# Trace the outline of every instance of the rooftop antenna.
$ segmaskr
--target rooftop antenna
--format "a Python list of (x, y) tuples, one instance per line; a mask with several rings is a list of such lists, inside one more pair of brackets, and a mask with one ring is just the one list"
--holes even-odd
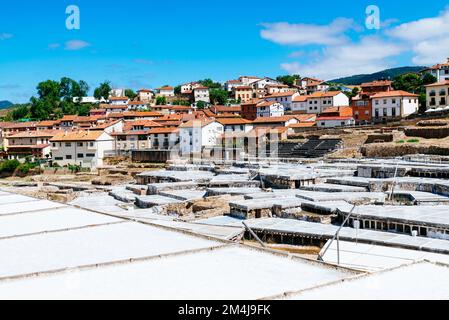
[[(334, 241), (337, 240), (337, 265), (340, 265), (340, 242), (339, 235), (342, 229), (346, 224), (349, 220), (351, 216), (354, 212), (357, 206), (358, 205), (354, 205), (348, 215), (339, 228), (329, 244), (322, 254), (318, 254), (318, 260), (324, 262), (324, 257), (326, 253), (329, 249)], [(342, 212), (338, 209), (337, 208), (337, 213), (341, 213)]]

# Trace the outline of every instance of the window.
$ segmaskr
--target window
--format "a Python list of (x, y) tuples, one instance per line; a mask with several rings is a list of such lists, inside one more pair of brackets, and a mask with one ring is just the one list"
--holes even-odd
[(383, 104), (387, 104), (387, 99), (384, 99), (383, 102)]
[(77, 157), (80, 158), (84, 158), (84, 154), (80, 153), (82, 154), (77, 154)]
[(71, 147), (71, 143), (65, 143), (65, 147)]
[(78, 142), (77, 145), (79, 147), (83, 147), (84, 144), (82, 142)]
[(69, 160), (73, 159), (72, 158), (72, 155), (66, 155), (66, 159)]
[(62, 161), (63, 159), (63, 157), (55, 157), (55, 160), (58, 161)]
[(55, 149), (56, 146), (56, 143), (52, 143), (52, 145)]
[(392, 99), (392, 103), (395, 104), (396, 104), (396, 99)]
[(86, 158), (94, 158), (95, 156), (95, 154), (89, 153), (87, 155), (86, 153)]

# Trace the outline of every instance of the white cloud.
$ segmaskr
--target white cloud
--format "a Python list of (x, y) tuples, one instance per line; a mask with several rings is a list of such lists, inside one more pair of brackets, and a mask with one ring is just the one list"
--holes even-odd
[(387, 34), (391, 36), (402, 40), (411, 41), (419, 41), (431, 39), (438, 37), (449, 36), (449, 10), (448, 8), (437, 17), (429, 18), (422, 19), (407, 23), (404, 23), (392, 29), (387, 31)]
[(73, 51), (78, 50), (80, 50), (90, 46), (90, 43), (80, 40), (70, 40), (72, 41), (67, 41), (65, 44), (65, 50)]
[(302, 64), (298, 62), (288, 63), (284, 63), (280, 66), (290, 73), (297, 73), (304, 75), (315, 76), (327, 80), (350, 75), (375, 72), (394, 66), (393, 61), (389, 60), (404, 51), (404, 47), (384, 40), (378, 37), (364, 37), (357, 43), (352, 43), (326, 47), (320, 59), (310, 63)]
[(412, 59), (413, 63), (417, 65), (433, 65), (437, 63), (445, 62), (448, 57), (449, 59), (449, 40), (448, 36), (443, 38), (439, 38), (422, 41), (418, 43), (413, 46), (413, 51), (415, 55)]
[(14, 37), (14, 35), (9, 33), (0, 33), (0, 40), (6, 40)]
[(299, 24), (292, 24), (284, 22), (274, 23), (265, 23), (261, 25), (266, 29), (261, 31), (261, 37), (281, 45), (307, 45), (311, 44), (326, 45), (332, 45), (339, 44), (348, 40), (344, 33), (355, 26), (352, 19), (342, 18), (336, 18), (331, 24), (327, 25)]
[(430, 18), (426, 18), (402, 24), (385, 32), (389, 36), (405, 42), (410, 46), (414, 55), (412, 59), (412, 63), (419, 65), (430, 65), (445, 61), (449, 54), (449, 7), (438, 16)]

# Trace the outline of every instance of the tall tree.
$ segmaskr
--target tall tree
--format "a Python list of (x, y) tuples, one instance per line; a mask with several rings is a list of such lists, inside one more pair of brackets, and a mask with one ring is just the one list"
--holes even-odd
[(202, 85), (211, 89), (221, 89), (222, 87), (221, 83), (215, 82), (211, 79), (207, 78), (209, 79), (199, 80), (198, 83), (200, 83)]
[(108, 99), (111, 91), (112, 89), (109, 81), (106, 81), (102, 83), (94, 90), (94, 97), (99, 100), (104, 99)]
[(228, 95), (228, 91), (221, 89), (211, 89), (210, 92), (210, 99), (213, 105), (225, 105), (227, 102), (229, 97)]
[(137, 96), (137, 94), (131, 89), (126, 89), (125, 92), (125, 96), (129, 98), (130, 100), (134, 100)]
[(300, 75), (295, 74), (293, 75), (287, 75), (279, 76), (275, 79), (278, 81), (282, 83), (291, 87), (294, 85), (295, 85), (296, 81), (297, 80), (301, 79)]

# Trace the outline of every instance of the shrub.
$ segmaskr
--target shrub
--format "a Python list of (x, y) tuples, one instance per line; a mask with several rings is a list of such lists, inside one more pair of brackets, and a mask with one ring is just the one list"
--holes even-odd
[(20, 163), (18, 160), (7, 160), (0, 163), (0, 173), (7, 173), (11, 174), (19, 167)]
[(30, 163), (23, 163), (25, 164), (20, 164), (17, 168), (17, 170), (21, 173), (25, 175), (29, 173), (31, 170), (35, 168), (35, 165)]
[(411, 139), (406, 142), (410, 143), (418, 143), (421, 141), (418, 139)]
[(404, 140), (400, 140), (395, 143), (402, 144), (406, 142)]

